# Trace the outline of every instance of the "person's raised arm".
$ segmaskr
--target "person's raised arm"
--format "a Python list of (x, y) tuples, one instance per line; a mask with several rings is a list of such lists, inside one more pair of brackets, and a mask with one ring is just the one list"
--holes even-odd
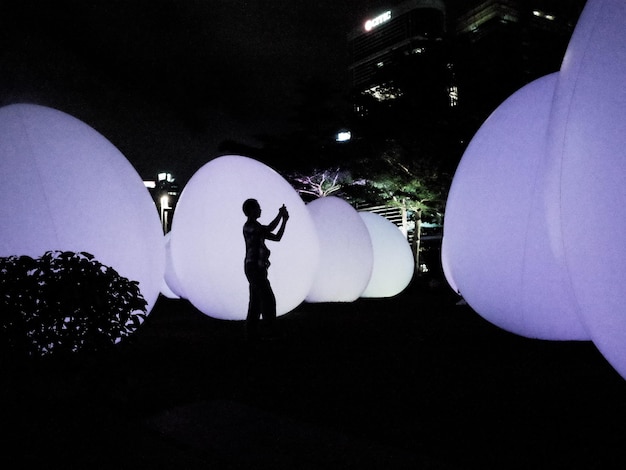
[(278, 225), (283, 215), (283, 213), (282, 206), (276, 217), (267, 225), (267, 229), (269, 232), (273, 232), (274, 230)]
[[(279, 229), (276, 234), (272, 233), (271, 231), (267, 233), (266, 238), (272, 241), (280, 241), (283, 235), (289, 215), (284, 205), (283, 205), (279, 211), (279, 213), (272, 223), (275, 221), (277, 225), (282, 217), (282, 222)], [(269, 228), (271, 224), (267, 226)]]

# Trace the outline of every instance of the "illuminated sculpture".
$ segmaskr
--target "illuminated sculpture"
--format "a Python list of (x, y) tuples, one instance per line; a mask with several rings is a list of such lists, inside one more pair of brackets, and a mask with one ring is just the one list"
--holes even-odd
[(406, 239), (398, 227), (385, 218), (377, 214), (369, 212), (358, 212), (368, 230), (373, 248), (373, 261), (372, 272), (369, 282), (360, 297), (373, 298), (390, 297), (399, 294), (409, 285), (414, 273), (414, 258), (410, 247)]
[(452, 274), (452, 269), (450, 265), (450, 258), (448, 252), (448, 243), (445, 237), (442, 239), (441, 250), (441, 254), (442, 270), (445, 278), (447, 282), (454, 292), (460, 295), (460, 291)]
[[(626, 315), (625, 311), (626, 259), (623, 239), (626, 232), (626, 187), (623, 168), (626, 157), (626, 95), (623, 82), (626, 72), (626, 4), (620, 0), (589, 0), (579, 19), (558, 74), (535, 82), (511, 97), (483, 126), (468, 149), (454, 179), (446, 212), (443, 261), (453, 282), (471, 306), (474, 301), (478, 312), (507, 326), (523, 327), (521, 333), (537, 336), (536, 328), (540, 326), (541, 337), (589, 337), (617, 371), (626, 378)], [(511, 246), (505, 235), (519, 240), (519, 233), (510, 230), (494, 238), (504, 246), (490, 246), (511, 264), (510, 276), (523, 276), (521, 281), (503, 281), (509, 295), (500, 294), (498, 288), (485, 282), (480, 295), (476, 281), (469, 280), (469, 258), (475, 261), (472, 275), (485, 281), (495, 277), (490, 264), (495, 256), (484, 253), (485, 243), (480, 240), (474, 249), (476, 231), (470, 226), (481, 222), (463, 214), (465, 196), (478, 203), (479, 181), (470, 182), (481, 158), (492, 159), (485, 169), (495, 181), (490, 183), (489, 200), (480, 198), (482, 213), (506, 222), (512, 219), (505, 212), (519, 214), (528, 220), (513, 225), (524, 232), (524, 250)], [(536, 315), (529, 321), (521, 318), (533, 309), (538, 309), (542, 297), (558, 308), (555, 294), (536, 281), (542, 295), (528, 294), (513, 296), (515, 305), (511, 304), (511, 287), (543, 278), (544, 269), (563, 304), (552, 316), (562, 322), (559, 330), (552, 330)], [(511, 166), (521, 166), (517, 159), (532, 165), (537, 162), (535, 179), (521, 176), (534, 184), (520, 194), (530, 210), (523, 209), (518, 198), (512, 198), (510, 187), (518, 176), (510, 171)], [(501, 140), (515, 147), (519, 152), (508, 151), (510, 159), (498, 159), (493, 155), (480, 157), (480, 150), (502, 149), (496, 143)], [(517, 121), (518, 127), (506, 126), (505, 114)], [(498, 308), (506, 310), (513, 319), (493, 314)], [(584, 328), (582, 333), (572, 320), (572, 310)], [(537, 138), (525, 140), (522, 136), (535, 129)], [(499, 212), (489, 214), (486, 204)], [(491, 202), (502, 197), (502, 203)], [(503, 171), (499, 164), (510, 167)]]
[(183, 291), (172, 265), (171, 252), (170, 245), (171, 247), (171, 232), (169, 232), (164, 236), (165, 250), (165, 271), (161, 289), (161, 294), (170, 299), (175, 299), (184, 298)]
[(466, 301), (484, 318), (504, 329), (528, 337), (548, 339), (588, 339), (587, 335), (575, 312), (575, 304), (568, 291), (562, 265), (551, 251), (548, 235), (548, 224), (543, 207), (546, 167), (546, 137), (556, 73), (542, 78), (521, 89), (502, 104), (481, 127), (470, 143), (456, 172), (447, 202), (442, 260), (450, 285), (454, 284)]
[(330, 196), (317, 199), (307, 205), (313, 219), (320, 241), (320, 262), (318, 271), (310, 291), (305, 300), (309, 302), (350, 302), (358, 299), (368, 285), (372, 273), (373, 257), (373, 248), (367, 227), (358, 213), (350, 204), (339, 198)]
[(589, 0), (580, 18), (570, 42), (561, 68), (554, 98), (550, 123), (548, 152), (552, 166), (551, 177), (559, 183), (550, 187), (551, 214), (560, 215), (560, 232), (556, 230), (550, 241), (562, 251), (581, 318), (593, 342), (617, 371), (626, 378), (626, 252), (624, 240), (626, 229), (626, 91), (624, 84), (626, 73), (626, 2), (619, 0)]
[(138, 282), (141, 293), (147, 303), (147, 313), (151, 310), (159, 294), (164, 271), (164, 251), (162, 230), (154, 204), (141, 179), (129, 162), (108, 140), (86, 124), (62, 112), (45, 107), (27, 104), (16, 104), (0, 108), (0, 173), (3, 177), (3, 198), (0, 207), (0, 256), (27, 255), (36, 258), (51, 250), (58, 250), (91, 253), (102, 264), (112, 267), (122, 276)]
[(318, 266), (320, 249), (316, 230), (308, 210), (296, 191), (276, 172), (262, 163), (246, 157), (230, 155), (217, 158), (204, 165), (192, 177), (182, 191), (173, 220), (170, 245), (172, 265), (186, 299), (206, 315), (219, 319), (242, 320), (246, 317), (249, 296), (248, 283), (244, 273), (245, 246), (242, 229), (246, 218), (242, 211), (242, 203), (250, 197), (259, 202), (263, 212), (259, 220), (266, 225), (284, 203), (290, 214), (289, 225), (280, 243), (268, 246), (272, 253), (269, 277), (277, 302), (277, 315), (285, 314), (299, 305), (310, 291)]

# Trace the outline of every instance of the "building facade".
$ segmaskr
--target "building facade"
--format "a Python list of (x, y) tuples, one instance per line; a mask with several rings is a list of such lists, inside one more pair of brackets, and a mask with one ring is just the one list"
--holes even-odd
[(450, 168), (454, 168), (471, 138), (490, 113), (510, 95), (527, 83), (546, 74), (559, 70), (564, 53), (585, 0), (414, 0), (401, 2), (391, 1), (359, 18), (347, 38), (350, 61), (348, 69), (355, 123), (353, 137), (378, 135), (382, 137), (406, 139), (409, 135), (431, 147), (428, 152), (450, 160)]
[(144, 180), (144, 184), (154, 201), (160, 218), (164, 234), (166, 234), (170, 231), (174, 212), (180, 193), (179, 187), (173, 175), (167, 172), (162, 172), (157, 174), (157, 180)]
[(478, 122), (482, 122), (498, 105), (515, 91), (531, 81), (547, 74), (558, 71), (576, 22), (586, 0), (533, 0), (447, 0), (453, 21), (450, 27), (455, 43), (455, 62), (462, 91), (468, 110)]
[(350, 59), (349, 72), (357, 113), (366, 114), (374, 103), (384, 103), (391, 106), (394, 102), (415, 101), (427, 88), (429, 93), (433, 92), (445, 102), (446, 86), (442, 86), (441, 79), (445, 80), (447, 75), (444, 40), (446, 33), (446, 9), (442, 0), (409, 0), (394, 6), (377, 10), (360, 22), (348, 35), (348, 43)]

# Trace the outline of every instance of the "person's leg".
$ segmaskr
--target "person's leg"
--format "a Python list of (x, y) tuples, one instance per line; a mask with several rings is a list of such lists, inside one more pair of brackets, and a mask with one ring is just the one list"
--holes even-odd
[(265, 278), (260, 290), (262, 318), (267, 331), (270, 336), (275, 335), (276, 309), (276, 299), (268, 279)]
[(249, 282), (249, 299), (248, 310), (246, 320), (246, 335), (248, 340), (255, 340), (259, 338), (259, 322), (261, 315), (263, 298), (262, 293), (262, 284), (263, 278), (257, 273), (250, 269), (246, 269), (246, 276)]

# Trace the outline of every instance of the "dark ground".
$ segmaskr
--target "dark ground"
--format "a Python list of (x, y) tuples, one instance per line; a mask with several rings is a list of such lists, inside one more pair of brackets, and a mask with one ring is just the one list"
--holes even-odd
[(484, 321), (467, 306), (456, 306), (457, 299), (447, 288), (431, 289), (417, 282), (394, 299), (364, 299), (348, 304), (305, 304), (279, 319), (284, 337), (252, 347), (245, 346), (241, 322), (216, 321), (200, 313), (187, 302), (161, 298), (133, 340), (105, 357), (77, 357), (71, 360), (3, 364), (2, 389), (2, 468), (38, 468), (313, 469), (411, 468), (416, 469), (517, 468), (540, 469), (593, 469), (626, 468), (626, 382), (612, 369), (590, 342), (542, 342), (512, 335)]

